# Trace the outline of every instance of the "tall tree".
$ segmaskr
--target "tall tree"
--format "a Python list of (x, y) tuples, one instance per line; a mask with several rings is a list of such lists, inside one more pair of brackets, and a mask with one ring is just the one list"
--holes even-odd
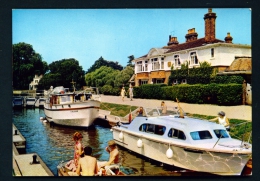
[(95, 70), (101, 68), (99, 67), (105, 66), (110, 67), (116, 70), (120, 70), (120, 71), (124, 68), (117, 62), (116, 62), (104, 60), (105, 59), (101, 56), (98, 60), (96, 60), (94, 64), (88, 69), (86, 73), (89, 73), (95, 71)]
[(50, 72), (43, 77), (40, 81), (38, 87), (40, 89), (49, 89), (50, 86), (63, 86), (67, 88), (72, 88), (72, 80), (77, 83), (75, 85), (76, 89), (80, 89), (83, 87), (82, 86), (86, 85), (84, 79), (85, 72), (83, 71), (82, 66), (80, 66), (78, 61), (72, 58), (68, 59), (64, 59), (57, 61), (52, 62), (49, 66), (50, 70)]
[(134, 67), (133, 63), (132, 65), (132, 60), (136, 59), (134, 57), (134, 55), (130, 55), (129, 57), (128, 55), (128, 59), (129, 59), (127, 63), (127, 66)]
[(41, 56), (38, 52), (37, 54), (31, 45), (23, 42), (20, 43), (16, 44), (13, 45), (13, 89), (28, 89), (30, 83), (33, 79), (35, 75), (41, 75), (45, 74), (46, 71), (48, 71), (48, 66), (47, 62), (43, 61)]

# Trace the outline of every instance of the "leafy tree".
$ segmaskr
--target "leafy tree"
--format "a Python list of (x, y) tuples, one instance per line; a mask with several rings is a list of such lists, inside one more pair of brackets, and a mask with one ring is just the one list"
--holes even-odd
[(90, 73), (87, 73), (85, 76), (86, 85), (89, 86), (97, 87), (101, 87), (107, 84), (113, 86), (114, 84), (115, 77), (118, 73), (119, 75), (119, 70), (116, 70), (110, 67), (104, 66), (101, 67)]
[(101, 68), (99, 67), (105, 66), (110, 67), (116, 70), (120, 70), (120, 71), (124, 68), (117, 62), (116, 62), (104, 60), (102, 56), (97, 60), (96, 60), (94, 64), (90, 67), (86, 73), (89, 73), (95, 71), (95, 70)]
[(43, 76), (39, 83), (38, 88), (45, 89), (49, 89), (51, 85), (52, 86), (63, 86), (67, 88), (73, 88), (72, 80), (77, 83), (75, 85), (76, 89), (80, 89), (85, 85), (84, 76), (85, 72), (83, 71), (82, 66), (80, 66), (78, 61), (72, 58), (68, 59), (64, 59), (57, 61), (52, 62), (49, 66), (50, 70), (51, 71), (47, 74)]
[(35, 75), (41, 75), (45, 74), (48, 70), (48, 66), (47, 62), (43, 61), (42, 62), (42, 58), (40, 54), (36, 53), (32, 46), (32, 45), (22, 42), (21, 43), (15, 44), (13, 46), (13, 88), (16, 89), (28, 89), (30, 83), (33, 79)]
[(121, 71), (119, 75), (116, 76), (115, 81), (115, 87), (120, 87), (124, 85), (125, 87), (128, 83), (128, 82), (134, 73), (134, 69), (132, 67), (128, 66), (123, 70)]
[(134, 57), (134, 55), (130, 55), (129, 57), (128, 55), (128, 59), (129, 59), (127, 63), (127, 66), (134, 67), (133, 63), (132, 65), (132, 60), (136, 59)]
[(120, 87), (122, 87), (122, 85), (127, 85), (129, 80), (134, 73), (134, 72), (133, 68), (128, 66), (124, 69), (122, 71), (116, 70), (110, 67), (104, 66), (103, 66), (98, 69), (97, 69), (93, 72), (87, 73), (85, 76), (86, 85), (88, 86), (99, 87), (102, 93), (107, 94), (112, 94), (117, 95), (120, 90)]

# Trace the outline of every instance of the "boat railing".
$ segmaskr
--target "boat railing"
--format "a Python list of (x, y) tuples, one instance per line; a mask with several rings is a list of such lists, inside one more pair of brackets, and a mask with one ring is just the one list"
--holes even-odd
[(241, 140), (241, 146), (244, 142), (251, 143), (252, 141), (252, 129), (250, 132), (250, 129), (248, 125), (249, 125), (249, 122), (245, 122), (241, 123), (233, 125), (230, 126), (231, 130), (233, 129), (231, 128), (237, 128), (235, 129), (239, 132), (242, 132), (242, 134), (239, 134), (243, 136), (241, 137), (235, 136), (231, 131), (230, 134), (233, 135), (231, 136)]
[(167, 110), (166, 113), (163, 114), (162, 112), (163, 108), (160, 106), (161, 107), (157, 107), (158, 111), (159, 111), (160, 115), (180, 115), (180, 111), (181, 113), (180, 108), (184, 114), (185, 117), (186, 114), (183, 110), (183, 109), (176, 106), (167, 106)]

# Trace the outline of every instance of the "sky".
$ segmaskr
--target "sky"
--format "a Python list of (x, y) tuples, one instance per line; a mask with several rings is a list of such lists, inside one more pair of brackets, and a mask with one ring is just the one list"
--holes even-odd
[[(12, 9), (12, 43), (15, 44), (22, 42), (32, 45), (34, 50), (42, 56), (42, 60), (49, 64), (62, 59), (74, 58), (79, 61), (79, 65), (86, 71), (102, 56), (105, 60), (117, 62), (124, 67), (128, 61), (128, 56), (133, 55), (137, 58), (147, 54), (151, 48), (160, 48), (167, 45), (169, 39), (169, 35), (177, 37), (179, 43), (185, 43), (185, 36), (190, 28), (195, 28), (199, 38), (205, 37), (204, 15), (208, 12), (207, 8), (184, 9)], [(247, 8), (213, 8), (212, 11), (217, 14), (216, 25), (216, 38), (224, 41), (229, 31), (233, 39), (233, 43), (251, 45), (251, 9)]]

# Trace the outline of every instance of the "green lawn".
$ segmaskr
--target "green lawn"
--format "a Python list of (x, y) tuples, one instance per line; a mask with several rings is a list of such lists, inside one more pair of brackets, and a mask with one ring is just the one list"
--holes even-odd
[(130, 111), (130, 110), (133, 111), (138, 108), (137, 106), (123, 105), (119, 104), (105, 103), (101, 103), (100, 108), (101, 109), (111, 111), (111, 115), (120, 116), (120, 117), (124, 117), (131, 112)]

